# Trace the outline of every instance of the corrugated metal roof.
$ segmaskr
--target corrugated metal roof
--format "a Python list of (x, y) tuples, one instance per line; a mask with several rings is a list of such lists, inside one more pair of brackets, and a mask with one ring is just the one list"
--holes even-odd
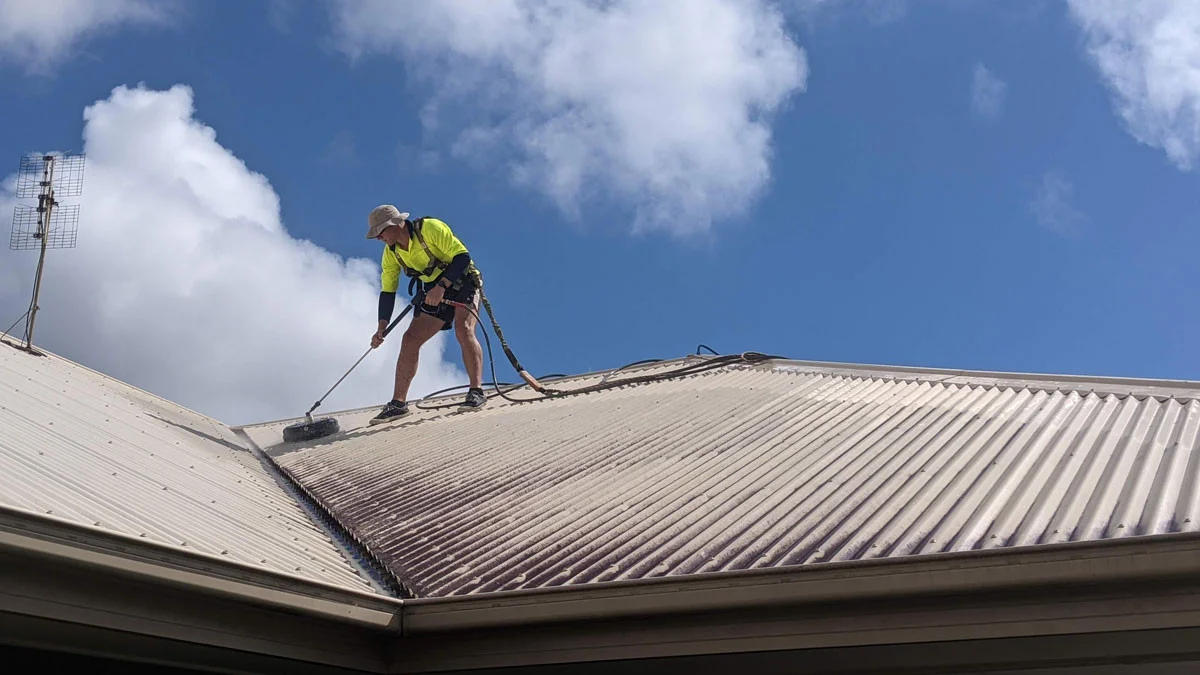
[(0, 504), (51, 519), (60, 519), (189, 551), (351, 589), (373, 592), (369, 583), (229, 428), (211, 419), (56, 356), (35, 356), (0, 344)]
[(245, 429), (421, 596), (443, 596), (721, 571), (788, 566), (1200, 530), (1200, 384), (998, 375), (774, 362), (777, 366), (735, 367), (668, 381), (517, 405), (494, 399), (485, 410), (453, 414), (419, 411), (410, 421), (382, 428), (365, 426), (374, 409), (339, 414), (342, 433), (310, 444), (281, 445), (282, 421)]

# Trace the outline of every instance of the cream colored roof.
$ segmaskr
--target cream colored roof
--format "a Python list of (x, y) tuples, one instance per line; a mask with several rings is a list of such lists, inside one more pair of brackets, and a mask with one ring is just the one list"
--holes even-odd
[(35, 356), (6, 345), (0, 345), (0, 506), (183, 550), (345, 588), (372, 592), (371, 584), (226, 425), (51, 354)]
[[(1200, 384), (927, 370), (776, 361), (769, 365), (727, 368), (690, 377), (516, 405), (494, 398), (484, 410), (466, 413), (418, 412), (407, 421), (381, 428), (365, 425), (375, 409), (338, 413), (342, 432), (322, 440), (291, 445), (281, 444), (283, 421), (249, 427), (245, 430), (421, 596), (441, 596), (667, 576), (1127, 537), (1200, 530)], [(593, 375), (556, 385), (565, 388), (599, 380)], [(653, 372), (676, 364), (659, 364), (638, 372)]]

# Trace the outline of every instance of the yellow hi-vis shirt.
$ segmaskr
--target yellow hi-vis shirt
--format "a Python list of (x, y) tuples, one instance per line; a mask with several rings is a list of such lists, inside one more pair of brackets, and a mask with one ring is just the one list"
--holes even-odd
[[(415, 235), (410, 238), (407, 251), (398, 246), (390, 247), (385, 245), (381, 265), (381, 289), (386, 292), (397, 292), (400, 277), (403, 272), (401, 264), (415, 271), (424, 270), (431, 261)], [(446, 223), (435, 218), (425, 217), (421, 229), (422, 237), (435, 257), (445, 263), (449, 263), (455, 256), (469, 251), (454, 234)], [(418, 277), (424, 282), (431, 282), (440, 275), (441, 270), (435, 268), (429, 275), (422, 275)]]

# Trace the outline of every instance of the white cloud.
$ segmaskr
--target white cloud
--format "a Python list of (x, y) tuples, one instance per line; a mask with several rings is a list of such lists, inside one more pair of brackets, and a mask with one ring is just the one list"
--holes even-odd
[(1052, 170), (1043, 174), (1041, 182), (1030, 205), (1031, 210), (1039, 224), (1051, 231), (1064, 236), (1072, 236), (1079, 233), (1082, 225), (1088, 220), (1087, 216), (1074, 205), (1074, 186), (1060, 171)]
[[(376, 323), (378, 260), (345, 259), (288, 233), (281, 222), (279, 200), (265, 177), (252, 171), (217, 140), (215, 131), (194, 119), (192, 90), (178, 85), (164, 92), (121, 87), (85, 110), (86, 171), (82, 198), (66, 200), (82, 204), (77, 248), (49, 251), (35, 336), (36, 344), (231, 424), (302, 415), (367, 349)], [(382, 347), (366, 358), (317, 411), (381, 404), (391, 398), (395, 359), (407, 317)], [(0, 329), (26, 311), (37, 254), (4, 249), (0, 256)], [(443, 358), (448, 332), (442, 333), (424, 348), (413, 395), (464, 382), (465, 376)], [(362, 238), (366, 211), (330, 224), (347, 240)], [(0, 214), (13, 212), (12, 180), (0, 196)]]
[(979, 119), (987, 121), (996, 121), (1003, 115), (1003, 107), (1008, 87), (1007, 83), (1002, 80), (981, 64), (976, 64), (973, 72), (971, 90), (971, 111)]
[(175, 8), (175, 0), (0, 0), (0, 60), (10, 60), (23, 64), (29, 72), (44, 73), (65, 59), (86, 37), (113, 29), (124, 24), (160, 25), (170, 20)]
[(786, 33), (784, 16), (763, 0), (509, 0), (428, 2), (424, 0), (333, 0), (335, 33), (342, 49), (353, 58), (382, 53), (397, 57), (435, 89), (423, 118), (428, 135), (444, 135), (454, 155), (491, 169), (509, 170), (519, 184), (544, 193), (570, 217), (603, 207), (604, 219), (624, 228), (632, 213), (634, 229), (661, 229), (680, 235), (704, 233), (714, 221), (742, 214), (770, 183), (772, 151), (772, 117), (806, 84), (807, 56)]
[(1113, 93), (1115, 107), (1130, 133), (1143, 144), (1164, 150), (1170, 160), (1181, 169), (1191, 169), (1200, 151), (1200, 3), (1193, 0), (1068, 0), (1070, 12), (1085, 34), (1089, 56)]

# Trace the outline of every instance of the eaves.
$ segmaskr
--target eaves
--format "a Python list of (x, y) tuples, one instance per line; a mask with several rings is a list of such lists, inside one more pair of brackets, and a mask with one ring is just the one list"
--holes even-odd
[[(403, 600), (357, 592), (172, 550), (11, 511), (0, 512), (0, 642), (68, 649), (84, 640), (97, 653), (114, 650), (113, 656), (177, 663), (180, 644), (206, 650), (208, 660), (251, 655), (288, 672), (303, 664), (329, 672), (430, 672), (560, 663), (758, 653), (1139, 631), (1200, 629), (1200, 537), (1193, 534), (808, 566), (802, 569), (759, 570), (448, 598)], [(83, 629), (95, 632), (90, 641), (78, 634)]]

